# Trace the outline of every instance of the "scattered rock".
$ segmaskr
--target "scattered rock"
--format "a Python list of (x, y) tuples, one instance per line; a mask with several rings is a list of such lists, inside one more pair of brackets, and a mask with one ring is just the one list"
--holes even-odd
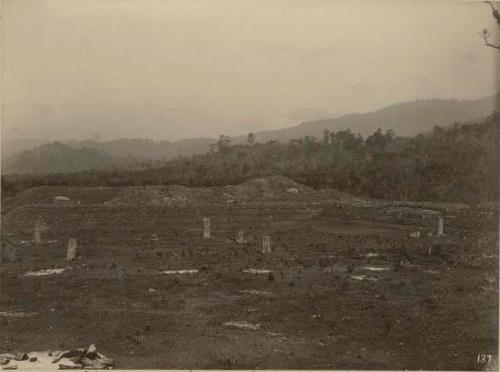
[(38, 276), (43, 276), (56, 274), (60, 274), (66, 270), (67, 269), (61, 268), (57, 268), (59, 269), (51, 269), (41, 270), (33, 272), (29, 272), (24, 275), (25, 277)]
[(172, 274), (191, 274), (198, 273), (198, 270), (194, 269), (189, 269), (185, 270), (169, 270), (163, 271), (163, 274), (171, 275)]
[(108, 367), (99, 360), (93, 360), (85, 357), (81, 359), (81, 362), (84, 367), (94, 369), (106, 369), (104, 368)]
[(272, 292), (267, 291), (263, 291), (251, 289), (252, 290), (244, 290), (239, 292), (241, 293), (254, 295), (261, 296), (272, 296)]
[(412, 238), (420, 238), (421, 234), (420, 235), (420, 231), (417, 231), (410, 233), (409, 237)]
[(71, 200), (67, 197), (63, 196), (57, 196), (53, 198), (53, 201), (56, 202), (68, 202)]
[(58, 364), (59, 369), (82, 369), (83, 367), (83, 365), (78, 363), (76, 363), (68, 359), (69, 360), (65, 360), (65, 361)]
[(255, 324), (249, 323), (245, 321), (229, 321), (231, 322), (227, 322), (223, 323), (224, 326), (229, 327), (239, 328), (239, 329), (255, 331), (259, 330), (261, 325), (260, 323)]
[(425, 273), (432, 274), (439, 274), (439, 273), (438, 271), (430, 270), (424, 270)]
[(5, 365), (3, 365), (2, 364), (1, 369), (6, 370), (14, 370), (18, 369), (18, 368), (17, 364), (13, 363), (9, 363)]
[(16, 312), (4, 311), (0, 311), (0, 317), (24, 317), (33, 316), (37, 314), (38, 313), (34, 313), (28, 312), (30, 313), (24, 312)]
[(85, 352), (85, 350), (77, 349), (79, 350), (75, 350), (69, 351), (71, 350), (60, 351), (56, 353), (52, 362), (52, 363), (56, 363), (60, 361), (61, 359), (66, 358), (80, 357), (84, 356)]
[(27, 354), (25, 353), (3, 353), (5, 354), (0, 354), (0, 358), (3, 359), (19, 361), (27, 360), (28, 358)]
[(384, 267), (378, 267), (370, 266), (366, 266), (362, 268), (365, 270), (372, 271), (388, 271), (391, 269)]
[(362, 281), (366, 280), (371, 281), (377, 281), (378, 279), (374, 277), (367, 277), (364, 275), (355, 275), (350, 277), (353, 278), (351, 279)]
[(97, 356), (97, 349), (95, 345), (93, 344), (91, 344), (87, 350), (85, 354), (87, 358), (96, 358)]
[(242, 271), (246, 273), (257, 274), (268, 274), (272, 271), (269, 270), (261, 269), (249, 269)]

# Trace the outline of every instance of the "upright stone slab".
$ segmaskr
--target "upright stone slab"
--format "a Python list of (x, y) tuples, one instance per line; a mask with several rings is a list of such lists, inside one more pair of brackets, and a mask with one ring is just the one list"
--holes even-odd
[(237, 241), (239, 243), (243, 243), (244, 241), (244, 232), (243, 230), (239, 230), (238, 232)]
[(207, 217), (203, 218), (204, 238), (210, 238), (211, 233), (210, 230), (210, 218), (205, 218)]
[(270, 236), (266, 235), (264, 237), (263, 235), (262, 246), (262, 253), (267, 254), (267, 253), (271, 253), (271, 243)]
[(444, 235), (444, 221), (442, 216), (438, 216), (438, 224), (437, 235), (440, 236)]
[(151, 249), (153, 249), (158, 248), (160, 240), (160, 239), (157, 234), (152, 234), (151, 237)]
[(68, 244), (67, 255), (66, 260), (74, 260), (76, 256), (77, 243), (77, 239), (71, 238), (70, 240), (69, 238)]
[(412, 238), (420, 238), (421, 234), (420, 236), (420, 231), (418, 231), (410, 233), (409, 237)]
[(34, 234), (34, 241), (36, 244), (40, 244), (42, 242), (41, 233), (44, 231), (48, 230), (48, 225), (40, 220), (37, 220), (35, 223)]
[(8, 241), (2, 241), (0, 245), (0, 263), (5, 262), (5, 263), (10, 262), (17, 262), (17, 249), (16, 245)]
[(3, 248), (7, 251), (5, 253), (9, 262), (17, 262), (17, 249), (15, 245), (10, 245), (10, 244)]
[(41, 233), (42, 227), (41, 229), (41, 225), (38, 221), (35, 223), (34, 236), (34, 240), (35, 244), (40, 244), (41, 242)]

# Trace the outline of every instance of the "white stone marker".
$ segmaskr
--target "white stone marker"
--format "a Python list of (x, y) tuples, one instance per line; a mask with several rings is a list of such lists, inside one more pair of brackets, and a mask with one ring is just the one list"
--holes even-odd
[(410, 238), (420, 238), (420, 231), (418, 231), (410, 233)]
[(210, 238), (210, 218), (208, 218), (204, 217), (203, 220), (204, 234), (204, 238)]
[(34, 237), (34, 241), (36, 244), (40, 244), (41, 242), (41, 232), (37, 225), (35, 225)]
[(237, 241), (239, 243), (243, 243), (244, 241), (244, 232), (243, 230), (239, 230), (238, 232)]
[(35, 223), (34, 230), (34, 241), (36, 244), (40, 244), (42, 242), (41, 237), (41, 233), (43, 229), (43, 225), (41, 221), (37, 220)]
[(71, 238), (70, 240), (69, 238), (68, 244), (67, 255), (66, 260), (74, 260), (76, 256), (77, 243), (77, 239)]
[(41, 235), (42, 231), (44, 231), (48, 230), (48, 225), (42, 221), (41, 220), (37, 220), (35, 223), (34, 236), (34, 240), (36, 244), (40, 244), (42, 241)]
[(266, 254), (267, 253), (271, 253), (271, 243), (270, 236), (266, 235), (264, 237), (263, 235), (262, 246), (262, 253)]
[(437, 235), (440, 236), (444, 235), (444, 221), (442, 216), (438, 216), (438, 226)]

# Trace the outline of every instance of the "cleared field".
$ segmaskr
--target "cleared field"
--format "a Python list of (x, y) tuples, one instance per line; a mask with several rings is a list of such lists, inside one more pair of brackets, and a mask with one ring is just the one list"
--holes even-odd
[[(65, 190), (59, 189), (40, 198), (12, 200), (2, 218), (3, 256), (1, 280), (0, 312), (11, 312), (0, 316), (0, 351), (71, 349), (94, 343), (121, 368), (177, 368), (436, 369), (471, 370), (492, 369), (496, 366), (498, 343), (498, 214), (496, 210), (472, 209), (444, 212), (445, 236), (436, 236), (436, 216), (418, 209), (391, 209), (375, 204), (357, 205), (324, 199), (309, 202), (293, 198), (234, 204), (207, 200), (204, 204), (142, 205), (138, 202), (105, 203), (117, 195), (107, 188), (108, 196), (73, 204), (53, 204), (49, 199)], [(77, 260), (65, 261), (68, 238), (78, 238)], [(40, 244), (33, 243), (33, 231), (36, 220), (47, 224)], [(263, 234), (271, 237), (272, 253), (261, 254)], [(203, 217), (211, 218), (211, 238), (203, 238)], [(478, 354), (493, 354), (494, 364), (478, 364)], [(61, 273), (25, 276), (28, 272), (64, 268)], [(244, 243), (236, 242), (239, 229), (244, 231)], [(228, 322), (246, 322), (242, 329)], [(408, 238), (415, 231), (420, 231), (420, 238)], [(194, 270), (198, 272), (174, 273), (178, 270)], [(261, 274), (249, 269), (268, 270)]]

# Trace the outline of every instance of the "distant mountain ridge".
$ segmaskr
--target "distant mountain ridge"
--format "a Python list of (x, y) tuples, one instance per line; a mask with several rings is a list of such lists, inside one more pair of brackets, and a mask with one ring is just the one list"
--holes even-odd
[[(394, 104), (373, 112), (348, 114), (335, 118), (303, 122), (294, 127), (255, 133), (256, 141), (261, 142), (272, 140), (286, 142), (292, 139), (311, 135), (321, 138), (324, 129), (335, 131), (349, 129), (366, 137), (380, 128), (384, 131), (391, 129), (395, 131), (398, 136), (413, 136), (431, 130), (435, 125), (446, 126), (456, 122), (461, 122), (484, 117), (492, 113), (496, 108), (500, 108), (500, 95), (494, 95), (476, 100), (462, 100), (426, 99)], [(242, 136), (236, 138), (237, 142), (242, 140)]]
[(6, 158), (16, 153), (32, 149), (39, 146), (52, 142), (53, 141), (38, 139), (26, 138), (4, 139), (2, 137), (1, 144), (1, 153), (2, 159)]
[(196, 138), (171, 142), (166, 140), (156, 141), (149, 139), (118, 139), (105, 142), (101, 142), (90, 140), (78, 141), (74, 140), (66, 141), (66, 144), (76, 149), (89, 148), (94, 148), (112, 157), (131, 157), (155, 160), (166, 159), (166, 160), (181, 156), (188, 156), (194, 154), (208, 152), (210, 144), (215, 143), (216, 139), (202, 138)]
[(76, 172), (93, 169), (103, 169), (112, 165), (114, 161), (111, 157), (92, 148), (79, 149), (75, 149), (59, 142), (55, 142), (50, 144), (46, 144), (36, 147), (35, 149), (19, 152), (5, 159), (2, 158), (2, 174), (13, 173), (22, 174), (31, 173), (35, 174)]
[[(2, 140), (2, 173), (20, 173), (69, 172), (117, 166), (131, 167), (138, 166), (142, 162), (168, 160), (178, 157), (207, 153), (210, 149), (210, 145), (217, 142), (217, 138), (196, 138), (177, 141), (138, 139), (120, 139), (104, 142), (89, 140), (80, 141), (76, 140), (63, 141), (52, 144), (45, 141), (32, 139)], [(457, 122), (463, 122), (487, 116), (500, 106), (500, 95), (495, 95), (476, 100), (460, 100), (426, 99), (395, 104), (373, 112), (348, 114), (335, 118), (304, 122), (293, 127), (269, 131), (255, 132), (256, 142), (265, 142), (270, 141), (287, 142), (292, 139), (302, 138), (307, 135), (321, 138), (325, 129), (334, 132), (349, 129), (366, 137), (380, 128), (384, 131), (391, 129), (399, 136), (411, 136), (430, 131), (436, 125), (444, 127)], [(238, 144), (246, 142), (247, 134), (232, 138), (232, 143)], [(57, 159), (61, 155), (66, 159)]]
[[(156, 141), (149, 139), (144, 139), (136, 138), (132, 139), (124, 138), (104, 142), (93, 140), (61, 140), (56, 142), (64, 144), (75, 149), (94, 148), (112, 157), (133, 157), (149, 159), (166, 159), (208, 151), (211, 144), (217, 141), (215, 139), (205, 138), (188, 139), (177, 141), (170, 141), (166, 140)], [(48, 140), (24, 139), (8, 139), (2, 141), (2, 158), (7, 158), (22, 151), (31, 150), (39, 146), (49, 144), (55, 142)]]

